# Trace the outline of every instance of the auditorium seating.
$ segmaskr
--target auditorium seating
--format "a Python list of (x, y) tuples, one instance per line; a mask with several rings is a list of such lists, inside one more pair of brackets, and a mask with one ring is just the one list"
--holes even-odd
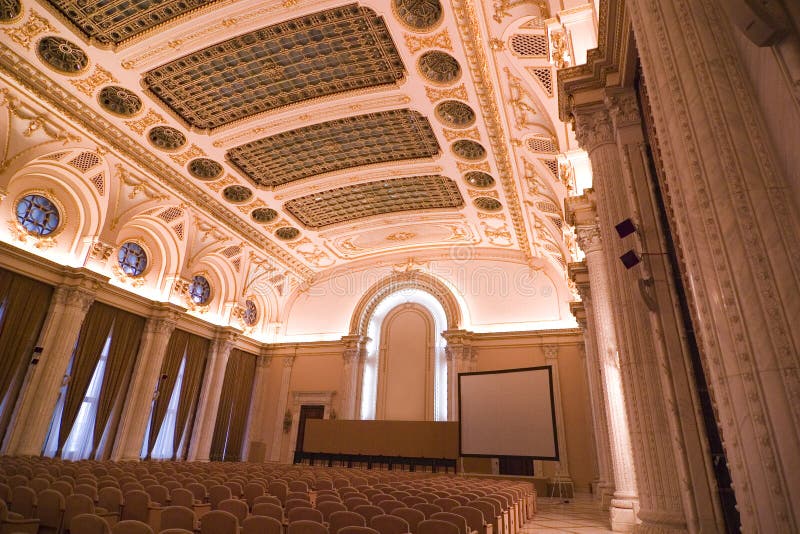
[(366, 471), (345, 468), (269, 463), (118, 462), (102, 461), (68, 462), (50, 458), (0, 457), (0, 498), (0, 516), (3, 532), (51, 533), (56, 534), (178, 532), (225, 534), (287, 533), (294, 534), (342, 534), (346, 532), (377, 532), (381, 534), (424, 534), (428, 532), (463, 534), (515, 534), (535, 511), (535, 494), (531, 483), (420, 472)]

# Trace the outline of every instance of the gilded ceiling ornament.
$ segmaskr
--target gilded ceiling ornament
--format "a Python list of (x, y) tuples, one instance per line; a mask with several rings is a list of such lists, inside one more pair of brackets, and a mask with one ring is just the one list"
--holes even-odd
[(451, 149), (455, 155), (463, 159), (472, 161), (484, 159), (487, 154), (485, 149), (481, 144), (471, 140), (463, 139), (456, 141), (451, 145)]
[(187, 161), (193, 158), (198, 158), (206, 155), (205, 151), (201, 148), (194, 144), (191, 144), (189, 148), (185, 151), (178, 154), (170, 154), (170, 158), (177, 164), (181, 166), (185, 165)]
[(431, 104), (443, 99), (453, 99), (468, 100), (468, 95), (464, 84), (455, 87), (444, 89), (426, 86), (425, 88), (426, 94)]
[(411, 54), (414, 54), (420, 50), (430, 48), (439, 48), (452, 51), (452, 43), (447, 29), (442, 30), (442, 31), (432, 35), (426, 36), (419, 36), (407, 34), (404, 34), (405, 43)]
[(18, 0), (0, 0), (0, 22), (4, 23), (8, 23), (12, 22), (20, 16), (22, 12), (21, 2)]
[(405, 68), (383, 19), (369, 8), (352, 4), (310, 14), (241, 35), (194, 52), (147, 72), (143, 80), (144, 86), (191, 126), (202, 129), (213, 129), (250, 116), (311, 99), (356, 90), (396, 84), (405, 77)]
[(410, 232), (395, 232), (385, 237), (385, 241), (400, 242), (404, 242), (414, 238), (417, 234)]
[(458, 208), (463, 205), (463, 199), (455, 182), (443, 176), (411, 176), (370, 182), (315, 193), (294, 199), (286, 203), (284, 207), (307, 227), (315, 229), (371, 216), (397, 212), (433, 209)]
[(513, 238), (505, 223), (501, 226), (497, 228), (492, 227), (482, 220), (481, 223), (484, 234), (487, 238), (490, 244), (497, 246), (501, 246), (505, 247), (513, 245)]
[(13, 28), (4, 28), (4, 32), (10, 36), (13, 41), (28, 49), (35, 38), (42, 33), (49, 32), (55, 32), (57, 31), (48, 21), (33, 10), (31, 10), (27, 20), (21, 26)]
[(222, 193), (224, 198), (230, 202), (241, 203), (250, 200), (253, 194), (252, 190), (244, 186), (238, 185), (232, 185), (224, 188)]
[(494, 9), (495, 11), (493, 17), (497, 23), (502, 23), (505, 17), (511, 16), (510, 10), (523, 5), (531, 5), (539, 9), (539, 16), (545, 19), (550, 18), (550, 12), (547, 0), (494, 0)]
[(468, 194), (470, 198), (487, 197), (498, 199), (499, 195), (497, 191), (493, 190), (484, 190), (468, 189)]
[(223, 168), (221, 164), (209, 158), (197, 158), (190, 161), (188, 165), (188, 172), (194, 177), (201, 180), (213, 180), (219, 177), (223, 172)]
[(253, 220), (260, 223), (268, 223), (275, 219), (278, 216), (278, 212), (273, 209), (269, 208), (259, 208), (252, 211), (250, 215)]
[(110, 112), (121, 116), (130, 117), (138, 113), (142, 108), (142, 101), (136, 94), (129, 90), (118, 86), (106, 86), (101, 89), (98, 95), (98, 101), (103, 108)]
[(149, 127), (156, 124), (162, 123), (166, 120), (162, 116), (151, 109), (150, 108), (144, 117), (133, 121), (126, 121), (126, 123), (131, 130), (140, 135)]
[(525, 67), (526, 71), (530, 73), (537, 81), (546, 95), (552, 98), (554, 94), (553, 76), (551, 67)]
[(98, 87), (104, 84), (113, 83), (118, 83), (118, 80), (108, 71), (99, 65), (95, 65), (93, 73), (84, 79), (70, 80), (70, 81), (74, 87), (86, 95), (91, 96)]
[(392, 0), (392, 7), (396, 17), (405, 25), (412, 29), (423, 32), (429, 31), (439, 24), (443, 17), (443, 10), (439, 0)]
[(436, 50), (432, 50), (421, 55), (418, 61), (418, 67), (421, 75), (430, 82), (446, 85), (455, 82), (461, 75), (461, 68), (457, 60), (447, 53)]
[(293, 240), (300, 236), (300, 232), (297, 228), (291, 227), (282, 227), (275, 230), (275, 235), (280, 239), (286, 241)]
[(218, 193), (224, 187), (235, 183), (238, 181), (234, 177), (230, 175), (226, 175), (225, 177), (211, 182), (208, 185), (209, 188)]
[(435, 113), (438, 119), (444, 124), (452, 128), (465, 128), (470, 126), (475, 122), (476, 116), (472, 108), (468, 105), (462, 102), (455, 100), (445, 100), (436, 105), (435, 109)]
[(80, 72), (88, 66), (89, 59), (86, 53), (77, 44), (57, 36), (46, 36), (40, 40), (37, 46), (37, 53), (45, 63), (57, 71), (68, 74), (75, 74)]
[(163, 150), (177, 150), (186, 144), (187, 140), (183, 133), (174, 128), (166, 126), (155, 126), (148, 131), (148, 140), (155, 146)]
[(497, 199), (485, 196), (481, 196), (474, 199), (473, 204), (478, 208), (485, 211), (494, 212), (502, 210), (503, 206)]
[(84, 35), (102, 45), (118, 44), (175, 18), (209, 4), (209, 0), (168, 0), (164, 1), (144, 0), (133, 3), (123, 0), (91, 1), (69, 0), (47, 0), (59, 12), (82, 31)]
[(486, 173), (478, 171), (470, 171), (463, 176), (466, 182), (475, 187), (482, 188), (488, 188), (494, 186), (495, 182), (494, 178), (490, 175)]
[(488, 161), (484, 161), (475, 163), (471, 163), (458, 161), (456, 162), (459, 172), (466, 172), (475, 170), (480, 171), (491, 172), (490, 167)]
[(238, 210), (242, 213), (247, 214), (256, 209), (262, 208), (266, 207), (266, 203), (262, 200), (257, 198), (250, 203), (249, 204), (237, 206)]
[(551, 54), (551, 60), (557, 69), (567, 68), (572, 65), (572, 59), (569, 50), (566, 38), (566, 31), (555, 31), (550, 32)]
[(418, 112), (405, 109), (400, 109), (349, 117), (303, 127), (260, 139), (231, 149), (227, 154), (229, 161), (246, 175), (257, 186), (273, 187), (320, 174), (338, 171), (343, 169), (372, 164), (433, 157), (440, 152), (439, 145), (427, 119)]
[(516, 126), (518, 130), (523, 130), (532, 125), (536, 124), (534, 117), (538, 113), (534, 103), (534, 98), (525, 89), (522, 80), (518, 77), (512, 74), (509, 68), (505, 66), (504, 70), (508, 79), (508, 90), (510, 97), (508, 102), (513, 112)]
[(476, 126), (475, 127), (467, 130), (455, 130), (443, 129), (443, 133), (447, 141), (451, 141), (455, 139), (462, 138), (466, 138), (473, 139), (479, 141), (480, 139), (480, 134)]

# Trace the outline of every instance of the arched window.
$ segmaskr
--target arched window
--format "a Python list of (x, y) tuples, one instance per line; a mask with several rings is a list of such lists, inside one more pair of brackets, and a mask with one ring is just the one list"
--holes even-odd
[(41, 236), (46, 236), (54, 232), (58, 227), (60, 223), (60, 214), (58, 209), (54, 202), (43, 196), (35, 194), (30, 194), (23, 197), (17, 202), (16, 209), (16, 217), (19, 224), (32, 235)]
[(123, 272), (129, 276), (140, 276), (146, 270), (148, 261), (146, 252), (142, 246), (134, 242), (126, 242), (120, 248), (118, 255), (118, 262)]
[(243, 312), (242, 319), (245, 325), (249, 326), (253, 326), (257, 323), (258, 319), (258, 310), (255, 303), (251, 300), (247, 299), (245, 303), (244, 314)]
[(195, 275), (188, 289), (191, 300), (196, 304), (202, 305), (207, 303), (210, 299), (211, 289), (209, 282), (203, 275)]
[(447, 421), (447, 365), (445, 355), (446, 342), (440, 334), (448, 328), (446, 312), (439, 300), (429, 293), (420, 289), (401, 289), (386, 296), (375, 308), (367, 326), (367, 335), (371, 340), (366, 347), (366, 357), (364, 363), (361, 406), (361, 419), (375, 419), (379, 392), (379, 369), (381, 369), (381, 334), (384, 321), (393, 310), (405, 304), (415, 304), (421, 306), (432, 316), (434, 325), (432, 364), (433, 384), (433, 421)]

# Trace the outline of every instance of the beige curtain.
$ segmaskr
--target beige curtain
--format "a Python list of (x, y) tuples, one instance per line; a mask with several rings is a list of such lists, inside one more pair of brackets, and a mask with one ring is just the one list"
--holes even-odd
[(35, 345), (48, 312), (53, 291), (52, 286), (0, 269), (0, 303), (3, 307), (0, 335), (0, 398), (5, 397), (6, 401), (0, 419), (0, 440), (4, 437)]
[(71, 431), (104, 346), (109, 334), (116, 315), (114, 308), (95, 301), (92, 305), (83, 322), (73, 358), (69, 381), (67, 387), (58, 438), (56, 457), (60, 457), (65, 443)]
[(210, 455), (211, 460), (237, 461), (241, 460), (242, 446), (254, 383), (256, 366), (256, 356), (234, 348), (231, 353), (227, 364), (217, 414)]
[(171, 395), (175, 385), (182, 360), (186, 351), (188, 342), (191, 335), (184, 331), (175, 329), (171, 335), (160, 371), (159, 383), (157, 387), (159, 393), (153, 405), (148, 443), (147, 459), (149, 459), (154, 447), (166, 413)]
[(241, 352), (236, 378), (235, 398), (231, 412), (231, 420), (228, 432), (228, 438), (225, 450), (224, 461), (240, 461), (241, 459), (247, 420), (249, 414), (256, 370), (256, 359), (254, 355)]
[(145, 321), (142, 317), (120, 310), (115, 310), (115, 317), (102, 385), (98, 401), (93, 436), (93, 446), (90, 458), (94, 457), (114, 408), (120, 404), (115, 401), (120, 395), (124, 395), (134, 364), (144, 329)]
[(196, 403), (206, 364), (210, 344), (208, 340), (199, 336), (193, 335), (189, 338), (186, 353), (186, 359), (180, 396), (177, 410), (173, 444), (174, 448), (172, 457), (175, 458), (180, 448), (181, 441), (186, 433), (187, 425)]

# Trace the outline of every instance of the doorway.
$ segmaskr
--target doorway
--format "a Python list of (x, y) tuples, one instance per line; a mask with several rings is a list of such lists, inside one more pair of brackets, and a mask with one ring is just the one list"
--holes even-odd
[(325, 407), (324, 405), (301, 405), (298, 421), (297, 436), (295, 450), (295, 455), (303, 452), (304, 434), (306, 419), (324, 419)]

